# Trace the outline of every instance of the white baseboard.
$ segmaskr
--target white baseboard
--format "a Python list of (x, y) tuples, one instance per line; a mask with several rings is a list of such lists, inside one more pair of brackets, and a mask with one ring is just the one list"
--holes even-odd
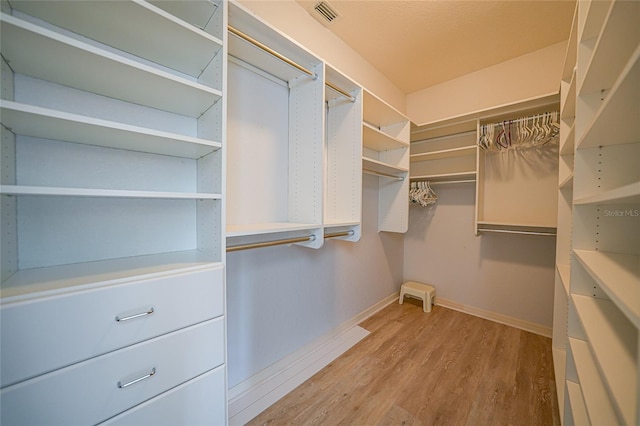
[(368, 335), (368, 331), (356, 325), (398, 299), (400, 292), (396, 292), (342, 324), (331, 332), (317, 339), (244, 381), (229, 389), (229, 425), (244, 425), (281, 398), (301, 384)]
[(435, 301), (437, 305), (465, 313), (482, 318), (530, 332), (546, 337), (552, 337), (552, 328), (516, 318), (481, 309), (452, 301), (438, 297), (436, 297)]

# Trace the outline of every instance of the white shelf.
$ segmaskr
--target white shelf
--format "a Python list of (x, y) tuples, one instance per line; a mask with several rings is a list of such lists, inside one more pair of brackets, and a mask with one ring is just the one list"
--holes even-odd
[(89, 197), (133, 198), (160, 199), (203, 199), (212, 200), (221, 199), (221, 194), (203, 193), (170, 192), (148, 191), (120, 190), (85, 188), (49, 187), (32, 186), (10, 185), (0, 185), (0, 193), (4, 195), (50, 196)]
[(640, 16), (640, 3), (636, 1), (617, 1), (612, 4), (590, 59), (585, 76), (579, 91), (581, 95), (594, 92), (612, 87), (621, 70), (625, 65), (634, 48), (640, 40), (640, 27), (638, 20)]
[(408, 118), (368, 91), (364, 89), (364, 103), (363, 120), (368, 123), (380, 128), (403, 122), (409, 122)]
[(220, 148), (222, 143), (114, 122), (8, 101), (1, 101), (0, 122), (15, 134), (120, 149), (195, 159), (199, 158)]
[(566, 52), (563, 66), (562, 79), (565, 81), (569, 81), (572, 77), (574, 71), (577, 58), (577, 48), (578, 26), (577, 27), (578, 14), (577, 3), (575, 9)]
[(573, 186), (574, 174), (572, 171), (559, 185), (559, 189), (562, 189), (567, 187), (571, 187)]
[(227, 228), (226, 237), (233, 237), (257, 235), (274, 233), (316, 229), (322, 227), (322, 225), (318, 224), (287, 222), (273, 222), (269, 223), (241, 224), (227, 224)]
[(572, 125), (566, 138), (564, 138), (564, 142), (561, 144), (560, 151), (560, 155), (573, 155), (575, 146), (575, 121)]
[(81, 263), (21, 270), (17, 272), (4, 282), (0, 291), (0, 300), (2, 304), (28, 299), (35, 296), (40, 297), (55, 293), (59, 294), (68, 291), (76, 291), (80, 286), (97, 287), (125, 282), (134, 279), (149, 278), (156, 275), (171, 272), (209, 267), (216, 263), (214, 256), (195, 250), (173, 252)]
[(563, 286), (565, 290), (565, 294), (569, 295), (570, 283), (570, 265), (560, 264), (556, 264), (557, 269), (559, 273)]
[(177, 1), (155, 0), (147, 0), (151, 3), (173, 15), (199, 28), (205, 28), (220, 6), (221, 0), (201, 0)]
[(638, 136), (640, 132), (640, 96), (638, 96), (638, 87), (640, 87), (640, 46), (638, 46), (627, 64), (604, 101), (595, 114), (593, 119), (587, 127), (582, 137), (577, 143), (578, 149), (607, 145), (614, 145), (639, 142)]
[(574, 359), (582, 392), (590, 421), (591, 425), (616, 425), (620, 423), (617, 418), (607, 392), (599, 374), (587, 343), (581, 340), (569, 337), (569, 341)]
[(475, 155), (477, 149), (475, 145), (469, 146), (435, 151), (410, 155), (410, 162), (433, 160), (463, 156), (470, 155)]
[[(148, 3), (135, 1), (94, 1), (67, 2), (61, 1), (45, 2), (20, 1), (10, 4), (14, 9), (113, 47), (197, 78), (223, 46), (221, 40), (195, 27)], [(114, 22), (118, 23), (117, 30), (114, 30)]]
[(477, 173), (474, 171), (469, 171), (465, 172), (461, 172), (441, 174), (425, 175), (420, 175), (410, 176), (410, 180), (427, 180), (435, 182), (441, 181), (452, 180), (476, 180)]
[(587, 271), (618, 307), (636, 327), (640, 328), (640, 256), (627, 254), (609, 253), (599, 251), (581, 250), (574, 250), (574, 254)]
[(9, 63), (14, 72), (114, 98), (192, 117), (198, 117), (221, 98), (221, 92), (204, 85), (185, 79), (78, 41), (11, 16), (3, 14), (1, 30), (3, 42), (3, 56)]
[(584, 296), (573, 294), (573, 301), (595, 357), (595, 361), (605, 380), (605, 386), (609, 389), (616, 407), (621, 414), (625, 424), (635, 424), (636, 402), (634, 393), (629, 390), (637, 389), (638, 379), (636, 359), (638, 335), (637, 330), (621, 313), (619, 309), (610, 301), (588, 296)]
[(578, 425), (588, 425), (590, 424), (588, 415), (587, 411), (580, 386), (580, 385), (574, 382), (567, 380), (566, 383), (570, 406), (573, 419), (573, 424)]
[(640, 203), (640, 182), (635, 182), (612, 190), (606, 191), (602, 193), (589, 196), (574, 200), (574, 205), (598, 204), (611, 203), (629, 204), (634, 203)]
[[(558, 348), (552, 346), (553, 366), (556, 380), (560, 380), (564, 381), (566, 374), (566, 350)], [(559, 407), (561, 413), (562, 411), (562, 407)]]
[(401, 177), (409, 171), (404, 168), (385, 163), (371, 158), (363, 157), (362, 162), (362, 167), (367, 170), (380, 173), (391, 174), (398, 177)]
[(569, 84), (569, 89), (567, 94), (564, 100), (564, 103), (561, 108), (561, 118), (564, 119), (568, 118), (575, 117), (576, 111), (576, 74), (574, 70), (571, 80)]
[(369, 123), (363, 122), (363, 146), (376, 151), (385, 151), (405, 147), (409, 147), (409, 143), (403, 141), (386, 134)]
[(592, 0), (583, 3), (585, 5), (581, 7), (586, 7), (586, 11), (584, 14), (584, 23), (582, 24), (581, 41), (587, 40), (597, 36), (601, 30), (604, 23), (611, 4), (613, 0), (608, 0), (604, 1), (600, 0)]

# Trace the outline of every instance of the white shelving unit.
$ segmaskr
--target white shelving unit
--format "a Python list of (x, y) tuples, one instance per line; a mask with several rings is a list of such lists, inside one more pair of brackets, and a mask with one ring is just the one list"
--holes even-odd
[[(488, 232), (526, 234), (546, 236), (555, 236), (557, 223), (557, 195), (559, 166), (558, 159), (559, 144), (551, 143), (539, 147), (527, 148), (520, 150), (491, 151), (479, 149), (477, 158), (476, 235)], [(557, 111), (560, 101), (557, 95), (553, 94), (512, 105), (510, 111), (500, 111), (496, 114), (489, 111), (478, 119), (478, 139), (481, 125), (498, 123), (546, 112)]]
[(326, 112), (324, 156), (326, 172), (325, 171), (324, 235), (339, 235), (333, 238), (354, 242), (359, 240), (361, 235), (362, 195), (362, 132), (362, 88), (331, 66), (325, 65), (325, 104)]
[(362, 168), (363, 172), (379, 176), (378, 230), (383, 231), (405, 233), (408, 227), (408, 197), (409, 181), (408, 177), (409, 169), (410, 123), (408, 118), (386, 103), (365, 89), (363, 99), (363, 119), (362, 123), (363, 135), (362, 141), (363, 147)]
[[(640, 14), (640, 3), (621, 1), (580, 1), (578, 5), (577, 21), (574, 30), (577, 34), (576, 100), (575, 122), (566, 125), (575, 138), (575, 153), (573, 187), (569, 307), (567, 324), (570, 346), (567, 350), (567, 392), (569, 402), (564, 405), (564, 424), (637, 424), (640, 417), (639, 380), (640, 363), (639, 346), (640, 315), (640, 171), (637, 160), (640, 156), (640, 129), (637, 118), (640, 113), (640, 97), (638, 93), (640, 74), (640, 28), (637, 24)], [(554, 330), (563, 324), (554, 318)]]
[[(2, 423), (97, 423), (153, 398), (157, 404), (167, 404), (164, 392), (184, 382), (185, 389), (194, 377), (216, 368), (223, 373), (207, 386), (213, 399), (226, 400), (224, 345), (224, 195), (226, 38), (226, 2), (211, 2), (201, 13), (208, 13), (208, 28), (201, 29), (145, 1), (45, 2), (14, 1), (4, 4), (1, 19), (2, 80), (0, 108), (2, 161), (0, 180), (2, 220), (2, 281), (0, 295), (2, 370), (0, 374), (3, 398)], [(190, 335), (211, 338), (222, 358), (210, 358), (182, 376), (151, 381), (143, 399), (114, 394), (118, 408), (107, 405), (96, 388), (74, 398), (63, 392), (37, 413), (27, 409), (46, 392), (46, 384), (62, 379), (66, 388), (83, 387), (68, 365), (96, 365), (92, 371), (107, 371), (111, 357), (122, 359), (124, 377), (136, 374), (134, 356), (139, 346), (152, 360), (158, 353), (140, 342), (155, 339), (170, 347), (175, 360), (200, 350), (191, 339), (173, 347), (172, 343)], [(168, 299), (195, 307), (190, 314), (170, 311)], [(63, 408), (71, 403), (88, 407), (103, 405), (105, 410), (81, 409), (72, 415)], [(208, 421), (226, 422), (226, 402)], [(136, 319), (123, 328), (114, 318), (132, 317)], [(173, 282), (184, 282), (186, 294), (181, 295)], [(200, 307), (193, 298), (209, 299), (208, 305)], [(104, 377), (105, 382), (116, 383), (123, 377)], [(204, 321), (213, 321), (211, 326), (196, 327)]]
[[(237, 4), (231, 2), (229, 19), (228, 98), (228, 163), (232, 166), (227, 169), (227, 236), (229, 245), (245, 244), (276, 233), (281, 237), (292, 231), (301, 231), (311, 239), (298, 244), (318, 249), (323, 243), (323, 213), (324, 169), (323, 165), (325, 76), (324, 63), (284, 35), (274, 30)], [(257, 46), (230, 29), (234, 29), (309, 71), (310, 75)]]
[[(574, 173), (576, 94), (577, 27), (578, 9), (576, 4), (574, 16), (563, 67), (560, 89), (561, 102), (560, 117), (560, 137), (558, 159), (557, 215), (556, 264), (552, 344), (555, 378), (561, 420), (565, 423), (583, 421), (587, 415), (583, 400), (576, 382), (567, 379), (568, 323), (568, 313), (570, 286), (570, 275), (572, 208)], [(576, 406), (575, 411), (565, 410), (565, 406)]]
[(412, 137), (410, 163), (411, 161), (411, 171), (410, 176), (411, 180), (425, 180), (431, 183), (448, 182), (471, 182), (476, 180), (476, 158), (477, 154), (476, 133), (475, 128), (465, 132), (425, 139), (417, 139), (424, 136), (424, 132), (414, 129)]

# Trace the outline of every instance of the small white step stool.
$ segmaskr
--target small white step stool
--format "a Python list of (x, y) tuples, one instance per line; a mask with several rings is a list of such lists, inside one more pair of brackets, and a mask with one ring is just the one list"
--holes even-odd
[(411, 296), (423, 300), (423, 312), (431, 312), (433, 303), (435, 296), (435, 289), (432, 285), (424, 284), (410, 281), (404, 283), (401, 287), (399, 302), (401, 304), (403, 304), (403, 300), (405, 295)]

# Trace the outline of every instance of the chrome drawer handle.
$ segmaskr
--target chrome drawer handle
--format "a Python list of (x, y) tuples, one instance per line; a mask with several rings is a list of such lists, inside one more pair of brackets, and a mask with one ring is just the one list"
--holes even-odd
[(121, 381), (118, 381), (117, 386), (118, 384), (118, 388), (122, 389), (137, 383), (141, 381), (149, 378), (155, 375), (156, 371), (155, 366), (149, 373), (143, 376), (123, 384)]
[(154, 313), (154, 309), (152, 306), (148, 311), (133, 315), (128, 316), (126, 317), (122, 317), (116, 316), (115, 320), (118, 322), (122, 322), (126, 321), (145, 316), (150, 315)]

